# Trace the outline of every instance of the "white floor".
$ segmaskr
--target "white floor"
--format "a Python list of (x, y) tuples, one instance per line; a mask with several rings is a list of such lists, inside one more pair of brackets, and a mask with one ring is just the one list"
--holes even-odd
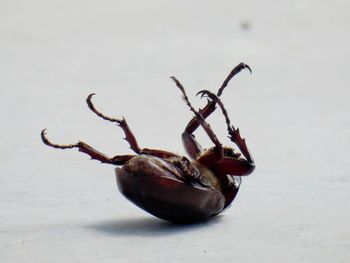
[[(0, 177), (0, 262), (268, 262), (350, 262), (350, 168), (349, 70), (350, 66), (349, 1), (328, 1), (212, 1), (18, 1), (2, 0), (0, 4), (0, 114), (1, 132)], [(245, 179), (232, 208), (211, 222), (189, 226), (176, 226), (154, 218), (129, 203), (116, 189), (113, 167), (101, 164), (74, 150), (60, 151), (44, 146), (39, 137), (41, 129), (47, 128), (49, 137), (55, 142), (72, 143), (82, 139), (108, 155), (131, 153), (120, 129), (94, 116), (85, 105), (85, 96), (95, 91), (95, 106), (107, 114), (126, 117), (141, 145), (184, 153), (180, 135), (191, 115), (169, 77), (175, 74), (183, 83), (197, 108), (205, 103), (194, 96), (201, 89), (216, 90), (232, 67), (243, 60), (253, 68), (252, 76), (246, 70), (232, 81), (222, 98), (234, 123), (239, 126), (256, 160), (257, 168), (254, 174)], [(222, 116), (218, 112), (208, 119), (220, 139), (229, 145)], [(206, 148), (211, 144), (200, 130), (196, 136)]]

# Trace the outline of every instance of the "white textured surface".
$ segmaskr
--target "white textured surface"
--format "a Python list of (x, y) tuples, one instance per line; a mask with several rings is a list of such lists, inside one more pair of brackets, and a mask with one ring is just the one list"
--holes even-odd
[[(0, 5), (0, 111), (1, 133), (0, 172), (0, 262), (302, 262), (350, 262), (350, 169), (349, 72), (350, 64), (349, 1), (271, 1), (101, 1), (19, 1), (1, 0)], [(257, 164), (257, 171), (244, 181), (233, 207), (212, 222), (191, 226), (175, 226), (151, 217), (128, 202), (117, 191), (112, 167), (100, 164), (75, 151), (59, 151), (44, 146), (39, 139), (40, 129), (47, 128), (51, 140), (67, 143), (82, 139), (109, 155), (129, 152), (120, 129), (95, 117), (87, 108), (84, 101), (89, 93), (96, 92), (95, 103), (103, 112), (118, 116), (124, 115), (143, 146), (167, 149), (183, 153), (180, 135), (191, 114), (180, 99), (180, 94), (168, 77), (173, 74), (182, 81), (196, 106), (204, 104), (193, 95), (199, 90), (205, 88), (216, 90), (230, 69), (243, 60), (253, 68), (253, 75), (244, 72), (235, 79), (224, 93), (223, 99), (233, 120), (246, 138)], [(220, 138), (226, 137), (223, 118), (217, 113), (209, 119)], [(197, 136), (205, 147), (211, 144), (202, 131)]]

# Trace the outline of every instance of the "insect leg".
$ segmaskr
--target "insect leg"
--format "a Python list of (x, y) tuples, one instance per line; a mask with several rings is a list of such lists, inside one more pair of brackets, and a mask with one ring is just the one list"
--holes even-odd
[(218, 95), (220, 97), (223, 91), (228, 84), (231, 79), (240, 72), (244, 69), (248, 69), (251, 74), (252, 72), (252, 71), (250, 67), (246, 64), (242, 62), (232, 69), (231, 71), (222, 84), (217, 93), (217, 97)]
[(93, 93), (87, 97), (86, 101), (90, 110), (91, 110), (98, 116), (105, 120), (116, 123), (116, 124), (122, 128), (125, 134), (125, 140), (129, 143), (130, 147), (135, 153), (140, 154), (140, 148), (135, 137), (124, 118), (120, 119), (119, 119), (108, 117), (103, 114), (97, 110), (96, 109), (91, 100), (93, 95), (96, 95)]
[(125, 164), (128, 160), (135, 156), (136, 155), (118, 155), (112, 158), (110, 158), (104, 154), (98, 151), (89, 145), (81, 141), (77, 142), (79, 143), (73, 144), (63, 145), (55, 144), (49, 141), (46, 136), (46, 130), (44, 129), (41, 133), (41, 138), (44, 143), (49, 146), (54, 148), (61, 149), (65, 149), (78, 148), (79, 151), (84, 153), (88, 155), (93, 159), (97, 160), (103, 163), (111, 164), (116, 165), (121, 165)]
[(198, 143), (193, 134), (187, 133), (189, 132), (184, 131), (182, 134), (182, 139), (183, 145), (187, 153), (191, 158), (196, 159), (202, 154), (203, 150), (200, 144)]
[[(244, 69), (248, 69), (251, 74), (251, 69), (248, 65), (244, 63), (241, 63), (234, 67), (226, 78), (223, 82), (217, 93), (217, 95), (219, 98), (222, 94), (224, 90), (232, 78)], [(203, 117), (205, 119), (214, 112), (216, 108), (216, 104), (215, 101), (210, 101), (208, 100), (207, 104), (204, 108), (199, 110), (199, 112)], [(197, 118), (195, 117), (190, 120), (185, 129), (185, 131), (191, 134), (200, 126), (200, 124)]]
[(170, 152), (160, 150), (145, 148), (140, 148), (135, 137), (124, 118), (120, 119), (112, 118), (105, 115), (98, 111), (93, 104), (91, 99), (94, 94), (90, 94), (86, 100), (87, 103), (89, 108), (98, 116), (105, 120), (116, 123), (116, 124), (122, 128), (125, 134), (125, 140), (129, 143), (130, 147), (135, 153), (139, 154), (143, 154), (150, 155), (162, 158), (167, 158), (177, 156), (179, 156), (175, 154)]
[(237, 145), (243, 155), (245, 156), (249, 163), (254, 164), (254, 161), (249, 151), (244, 138), (241, 137), (238, 127), (237, 129), (232, 125), (227, 112), (223, 104), (217, 95), (214, 94), (209, 91), (205, 90), (201, 90), (203, 91), (198, 92), (199, 95), (200, 93), (202, 97), (205, 96), (209, 97), (211, 100), (216, 102), (219, 106), (225, 118), (225, 119), (230, 140)]
[(220, 149), (222, 148), (222, 145), (218, 139), (215, 134), (212, 130), (210, 126), (205, 120), (203, 116), (197, 111), (196, 111), (190, 103), (184, 88), (180, 82), (174, 77), (171, 77), (171, 78), (175, 83), (178, 88), (179, 88), (183, 95), (183, 98), (187, 105), (190, 109), (195, 115), (195, 116), (198, 120), (200, 124), (207, 134), (216, 147)]
[(255, 167), (255, 164), (248, 161), (242, 158), (237, 158), (225, 157), (217, 163), (213, 168), (214, 171), (220, 174), (227, 174), (235, 176), (246, 176), (250, 174), (254, 171)]
[[(200, 125), (199, 119), (195, 116), (190, 120), (185, 129), (182, 135), (182, 140), (185, 148), (187, 152), (192, 158), (196, 159), (202, 152), (202, 148), (199, 143), (195, 139), (193, 133)], [(217, 93), (218, 97), (221, 95), (231, 79), (241, 71), (244, 69), (248, 69), (251, 73), (250, 67), (244, 63), (241, 63), (234, 67), (231, 71), (222, 84)], [(205, 119), (215, 111), (216, 107), (216, 102), (212, 100), (208, 100), (206, 106), (198, 111), (203, 117)]]

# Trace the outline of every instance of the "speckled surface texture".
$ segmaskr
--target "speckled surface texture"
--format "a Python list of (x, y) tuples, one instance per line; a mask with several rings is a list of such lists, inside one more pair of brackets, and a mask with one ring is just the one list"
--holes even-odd
[[(350, 262), (350, 171), (349, 152), (350, 144), (349, 97), (350, 40), (348, 26), (350, 21), (348, 1), (218, 1), (37, 1), (17, 1), (1, 0), (0, 5), (0, 114), (1, 132), (0, 173), (0, 262), (261, 262)], [(194, 96), (201, 88), (216, 90), (233, 66), (242, 61), (250, 65), (254, 74), (244, 71), (232, 81), (222, 97), (233, 122), (240, 128), (256, 160), (257, 168), (254, 174), (244, 179), (241, 189), (232, 207), (223, 214), (210, 222), (186, 226), (173, 225), (152, 217), (128, 202), (117, 190), (113, 167), (101, 164), (74, 150), (61, 151), (46, 147), (40, 140), (40, 130), (47, 128), (50, 139), (64, 143), (73, 143), (80, 139), (109, 155), (131, 153), (119, 128), (96, 117), (86, 106), (85, 99), (89, 93), (96, 92), (94, 102), (101, 111), (113, 116), (125, 116), (142, 146), (165, 149), (184, 154), (180, 134), (191, 116), (169, 76), (174, 75), (184, 84), (193, 103), (198, 107), (205, 103)], [(218, 136), (228, 145), (223, 117), (218, 112), (208, 119)], [(200, 130), (196, 136), (205, 148), (212, 144)]]

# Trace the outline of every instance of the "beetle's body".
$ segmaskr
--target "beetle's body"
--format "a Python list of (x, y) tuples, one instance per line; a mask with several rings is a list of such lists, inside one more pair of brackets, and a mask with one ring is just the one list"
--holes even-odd
[(173, 157), (169, 159), (161, 159), (157, 157), (146, 155), (138, 155), (131, 159), (124, 165), (120, 168), (116, 168), (116, 176), (119, 189), (128, 199), (141, 208), (160, 218), (171, 221), (182, 222), (189, 222), (201, 220), (219, 213), (230, 204), (237, 193), (239, 188), (239, 179), (225, 175), (221, 175), (221, 178), (206, 167), (196, 161), (188, 162), (188, 170), (198, 171), (198, 176), (195, 178), (187, 175), (185, 170), (176, 163), (183, 162), (183, 158), (177, 157)]
[[(96, 110), (91, 100), (93, 94), (88, 96), (87, 101), (89, 108), (100, 117), (106, 120), (117, 123), (123, 130), (130, 147), (137, 155), (118, 155), (111, 158), (99, 152), (87, 144), (81, 141), (75, 144), (65, 145), (52, 144), (45, 136), (45, 130), (40, 134), (44, 143), (52, 147), (62, 149), (77, 148), (91, 157), (104, 163), (122, 166), (121, 168), (116, 168), (116, 177), (119, 190), (125, 197), (141, 208), (159, 218), (175, 222), (188, 223), (202, 220), (220, 213), (232, 203), (239, 189), (241, 177), (250, 174), (255, 168), (255, 164), (249, 152), (244, 139), (240, 135), (239, 130), (234, 128), (231, 124), (226, 111), (219, 97), (231, 78), (245, 68), (251, 69), (242, 62), (230, 72), (216, 95), (206, 90), (199, 92), (202, 96), (206, 96), (210, 99), (203, 109), (196, 111), (190, 103), (184, 89), (178, 80), (172, 77), (177, 86), (181, 90), (184, 99), (195, 116), (187, 125), (182, 135), (182, 139), (186, 150), (191, 160), (168, 151), (140, 148), (125, 119), (116, 119), (108, 117)], [(222, 146), (210, 126), (205, 120), (215, 109), (217, 104), (220, 107), (225, 118), (230, 140), (237, 145), (241, 153), (237, 153), (231, 148)], [(201, 125), (215, 146), (204, 151), (195, 139), (193, 133)]]
[[(167, 220), (179, 222), (191, 222), (200, 220), (216, 214), (222, 211), (225, 205), (225, 198), (221, 191), (219, 182), (215, 176), (208, 169), (200, 175), (198, 179), (187, 179), (180, 167), (176, 166), (170, 161), (151, 156), (144, 155), (140, 155), (131, 159), (121, 168), (116, 168), (116, 174), (118, 186), (120, 190), (128, 199), (141, 208), (158, 217)], [(211, 180), (213, 183), (206, 182), (206, 180)], [(204, 179), (205, 175), (209, 177)]]

